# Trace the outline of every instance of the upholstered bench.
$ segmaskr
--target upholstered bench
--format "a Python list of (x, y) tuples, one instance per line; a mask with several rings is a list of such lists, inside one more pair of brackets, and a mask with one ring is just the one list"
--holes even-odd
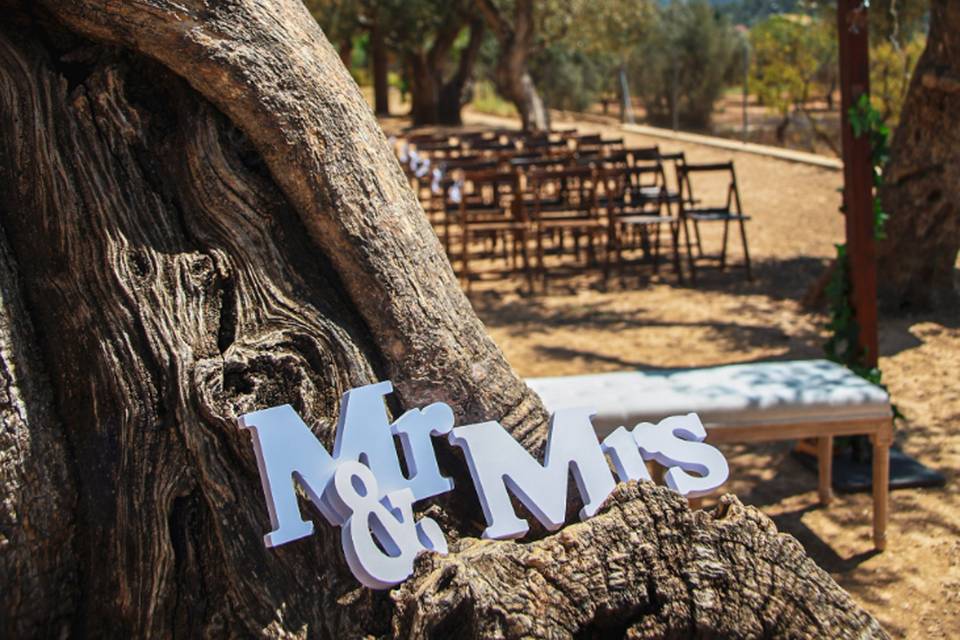
[(887, 518), (889, 470), (889, 447), (892, 441), (892, 412), (888, 395), (883, 389), (866, 381), (842, 366), (826, 360), (800, 361), (750, 363), (699, 369), (636, 371), (528, 379), (527, 383), (542, 399), (548, 410), (575, 407), (590, 407), (596, 410), (594, 425), (601, 439), (620, 425), (630, 427), (640, 422), (655, 422), (667, 416), (692, 412), (698, 413), (708, 432), (707, 440), (712, 443), (769, 441), (816, 438), (818, 443), (819, 499), (825, 505), (831, 501), (831, 472), (834, 436), (868, 435), (873, 443), (874, 542), (877, 549), (884, 549)]

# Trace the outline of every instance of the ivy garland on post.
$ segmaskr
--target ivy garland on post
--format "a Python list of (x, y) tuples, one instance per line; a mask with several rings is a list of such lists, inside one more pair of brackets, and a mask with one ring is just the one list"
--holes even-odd
[[(851, 302), (852, 287), (849, 272), (849, 259), (846, 244), (837, 244), (836, 266), (830, 281), (826, 288), (826, 295), (830, 308), (830, 319), (826, 327), (832, 334), (823, 347), (828, 358), (845, 366), (865, 379), (886, 389), (882, 381), (882, 373), (879, 367), (868, 367), (863, 364), (865, 355), (859, 344), (859, 329)], [(883, 183), (883, 169), (889, 157), (889, 128), (883, 121), (880, 113), (872, 104), (867, 94), (862, 94), (855, 105), (849, 109), (848, 116), (855, 137), (870, 136), (874, 185), (873, 211), (874, 215), (874, 238), (879, 241), (886, 238), (886, 222), (889, 216), (883, 209), (879, 191)], [(904, 417), (894, 404), (894, 414), (896, 418)]]

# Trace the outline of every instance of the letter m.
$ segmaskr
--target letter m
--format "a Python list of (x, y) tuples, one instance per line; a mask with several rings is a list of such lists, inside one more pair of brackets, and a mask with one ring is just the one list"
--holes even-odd
[(581, 519), (593, 516), (616, 485), (590, 421), (592, 411), (585, 409), (558, 410), (551, 419), (544, 465), (539, 464), (498, 422), (488, 422), (454, 428), (449, 437), (450, 443), (463, 449), (488, 525), (483, 538), (510, 538), (522, 536), (528, 531), (528, 524), (516, 516), (510, 501), (510, 492), (549, 530), (559, 529), (565, 518), (569, 472), (573, 472), (584, 506), (580, 512)]
[(375, 470), (382, 494), (406, 486), (406, 481), (402, 474), (383, 399), (392, 389), (391, 383), (384, 382), (347, 391), (343, 397), (333, 457), (289, 404), (245, 414), (240, 419), (240, 426), (251, 430), (264, 494), (273, 530), (263, 538), (267, 547), (274, 547), (313, 534), (313, 523), (302, 519), (294, 484), (302, 488), (310, 500), (331, 524), (341, 524), (342, 518), (322, 497), (340, 459), (360, 461)]

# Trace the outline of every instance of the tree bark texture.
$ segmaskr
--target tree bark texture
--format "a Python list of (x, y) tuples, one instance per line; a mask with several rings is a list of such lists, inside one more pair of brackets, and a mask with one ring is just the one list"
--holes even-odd
[[(413, 579), (391, 594), (359, 588), (342, 558), (338, 536), (306, 502), (303, 511), (319, 522), (315, 536), (272, 550), (262, 545), (269, 524), (250, 439), (235, 423), (241, 413), (290, 402), (329, 448), (342, 391), (380, 379), (392, 379), (397, 392), (392, 411), (444, 400), (462, 423), (498, 419), (531, 453), (543, 453), (545, 413), (538, 400), (512, 371), (469, 306), (375, 119), (334, 51), (299, 1), (169, 3), (164, 0), (43, 2), (41, 7), (5, 1), (7, 20), (0, 28), (0, 477), (6, 497), (0, 508), (0, 636), (9, 637), (64, 635), (104, 637), (238, 636), (329, 637), (445, 635), (458, 628), (471, 637), (602, 635), (616, 632), (639, 638), (727, 633), (749, 635), (885, 637), (879, 626), (762, 515), (729, 497), (715, 514), (691, 513), (679, 497), (651, 485), (622, 485), (599, 517), (527, 543), (477, 541), (479, 509), (467, 480), (457, 475), (458, 490), (426, 508), (447, 533), (455, 551), (445, 558), (422, 556)], [(465, 464), (442, 445), (440, 462), (453, 474)]]
[(463, 539), (448, 557), (424, 557), (415, 577), (397, 589), (393, 632), (400, 637), (510, 637), (747, 638), (790, 637), (823, 638), (885, 635), (880, 627), (831, 589), (832, 579), (809, 560), (797, 540), (777, 533), (770, 519), (726, 495), (713, 513), (689, 511), (684, 498), (648, 483), (620, 484), (595, 520), (570, 526), (554, 535), (531, 544)]
[(926, 47), (916, 67), (892, 142), (890, 159), (884, 173), (884, 185), (881, 191), (883, 206), (890, 215), (887, 225), (887, 239), (878, 244), (880, 303), (894, 310), (921, 309), (957, 299), (956, 264), (960, 242), (960, 3), (948, 0), (933, 0), (931, 4), (930, 29)]

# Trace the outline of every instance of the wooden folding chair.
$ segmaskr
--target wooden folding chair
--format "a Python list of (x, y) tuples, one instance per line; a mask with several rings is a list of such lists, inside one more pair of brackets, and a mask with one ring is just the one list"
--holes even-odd
[[(452, 254), (459, 253), (460, 263), (459, 275), (468, 291), (472, 282), (489, 276), (504, 276), (520, 271), (525, 274), (529, 288), (533, 286), (528, 247), (530, 225), (520, 204), (520, 178), (518, 173), (494, 171), (466, 172), (457, 181), (457, 198), (453, 198), (450, 189), (447, 197), (449, 214), (455, 212), (455, 216), (449, 216), (445, 236), (451, 263), (455, 263)], [(478, 267), (477, 260), (484, 260), (494, 263)], [(459, 252), (455, 251), (452, 246), (455, 239), (459, 239)], [(455, 223), (450, 218), (456, 218)]]
[[(569, 271), (583, 271), (597, 263), (597, 253), (603, 251), (602, 276), (605, 284), (608, 278), (610, 267), (610, 255), (607, 244), (609, 222), (601, 216), (597, 201), (597, 174), (595, 169), (581, 167), (558, 170), (531, 170), (527, 175), (527, 190), (520, 202), (522, 206), (530, 211), (529, 217), (533, 224), (536, 253), (536, 269), (545, 292), (547, 287), (548, 273), (545, 257), (548, 242), (552, 243), (553, 252), (561, 263), (567, 254), (565, 241), (569, 237), (573, 239), (574, 264), (569, 267)], [(582, 260), (580, 242), (582, 237), (586, 239)], [(560, 268), (550, 268), (556, 272)]]
[(665, 176), (661, 164), (652, 164), (610, 169), (602, 171), (603, 194), (597, 201), (606, 208), (610, 223), (610, 242), (622, 278), (624, 262), (623, 251), (641, 249), (643, 254), (643, 261), (651, 263), (655, 273), (659, 271), (661, 240), (661, 228), (665, 225), (670, 235), (674, 270), (680, 282), (683, 282), (683, 273), (680, 261), (680, 217), (672, 212)]
[[(750, 281), (753, 277), (746, 233), (745, 222), (751, 218), (743, 213), (733, 161), (723, 163), (701, 164), (682, 163), (677, 166), (680, 185), (680, 194), (679, 201), (682, 220), (693, 222), (697, 250), (695, 258), (691, 250), (689, 256), (693, 279), (696, 279), (696, 262), (716, 261), (721, 271), (727, 267), (727, 251), (730, 223), (738, 223), (744, 257), (743, 266)], [(721, 172), (730, 174), (724, 202), (708, 203), (694, 196), (692, 175)], [(723, 234), (720, 253), (716, 255), (708, 255), (704, 253), (700, 229), (700, 223), (718, 222), (723, 223)]]

